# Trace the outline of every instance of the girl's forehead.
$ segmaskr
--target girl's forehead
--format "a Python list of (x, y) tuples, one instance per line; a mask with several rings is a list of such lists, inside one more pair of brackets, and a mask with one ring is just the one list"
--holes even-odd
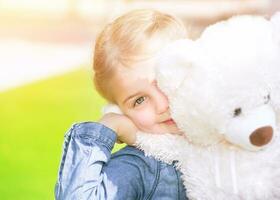
[(122, 67), (121, 71), (120, 69), (118, 75), (121, 77), (119, 78), (127, 79), (125, 78), (132, 79), (130, 78), (137, 79), (145, 79), (149, 81), (153, 81), (155, 78), (155, 59), (153, 58), (150, 59), (133, 63), (130, 67)]

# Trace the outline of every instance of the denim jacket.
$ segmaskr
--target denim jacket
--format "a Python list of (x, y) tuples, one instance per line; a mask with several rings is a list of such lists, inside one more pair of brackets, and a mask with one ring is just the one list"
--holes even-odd
[(159, 200), (183, 200), (187, 199), (186, 192), (180, 177), (181, 175), (179, 171), (175, 170), (174, 166), (155, 160), (154, 158), (145, 156), (143, 152), (131, 146), (127, 146), (116, 153), (111, 155), (111, 151), (117, 139), (116, 133), (112, 130), (101, 124), (93, 122), (85, 122), (76, 124), (69, 130), (65, 137), (62, 159), (60, 165), (57, 182), (55, 188), (55, 198), (58, 200), (87, 200), (91, 199), (98, 200), (149, 200), (154, 199)]

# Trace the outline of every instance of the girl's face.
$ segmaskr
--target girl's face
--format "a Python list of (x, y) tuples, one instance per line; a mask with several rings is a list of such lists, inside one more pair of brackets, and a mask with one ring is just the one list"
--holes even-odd
[(111, 82), (112, 90), (115, 99), (124, 114), (128, 116), (141, 131), (153, 133), (170, 133), (179, 134), (180, 132), (175, 123), (170, 116), (168, 99), (159, 89), (155, 80), (153, 72), (154, 70), (154, 59), (149, 60), (140, 62), (134, 65), (130, 68), (121, 68)]

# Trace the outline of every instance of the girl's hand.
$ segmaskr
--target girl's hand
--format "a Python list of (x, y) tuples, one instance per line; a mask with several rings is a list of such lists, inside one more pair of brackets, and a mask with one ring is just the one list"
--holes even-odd
[(99, 124), (100, 123), (115, 131), (117, 135), (118, 141), (118, 142), (125, 143), (129, 145), (133, 145), (135, 143), (136, 139), (136, 133), (138, 130), (136, 126), (134, 124), (129, 118), (124, 115), (113, 113), (107, 113), (99, 120)]

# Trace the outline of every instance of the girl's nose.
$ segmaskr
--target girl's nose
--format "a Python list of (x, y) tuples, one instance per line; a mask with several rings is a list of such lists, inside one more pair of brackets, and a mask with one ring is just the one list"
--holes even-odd
[(169, 104), (167, 96), (158, 88), (156, 88), (157, 92), (156, 90), (155, 102), (156, 110), (157, 114), (161, 114), (167, 111), (169, 107)]

